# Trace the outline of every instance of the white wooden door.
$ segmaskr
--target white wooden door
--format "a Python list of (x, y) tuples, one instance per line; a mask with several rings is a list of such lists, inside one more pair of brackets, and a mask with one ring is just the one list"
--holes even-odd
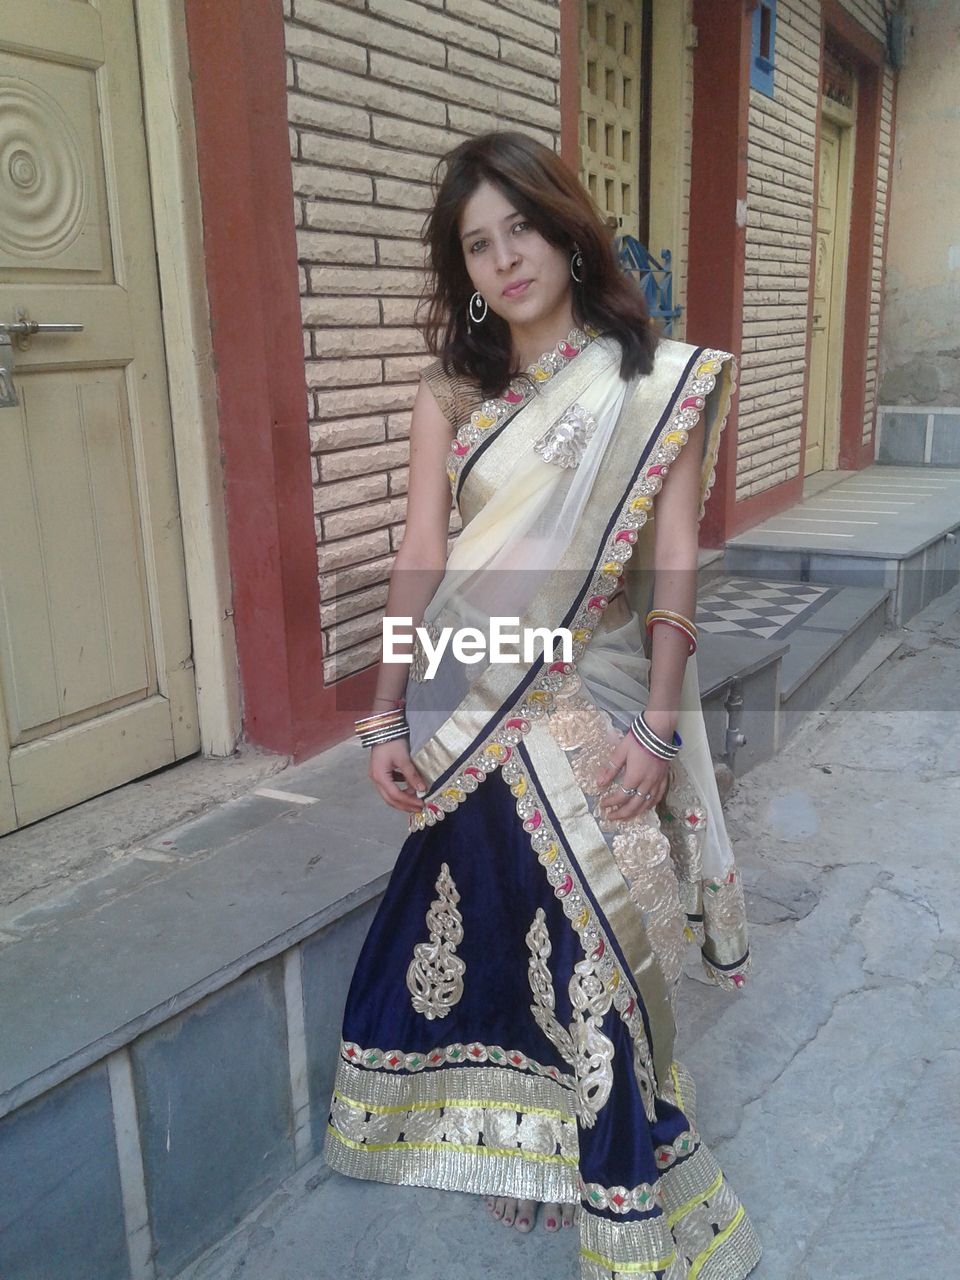
[(192, 753), (199, 745), (195, 688), (142, 114), (133, 0), (0, 0), (0, 323), (13, 323), (23, 311), (31, 321), (82, 323), (82, 332), (14, 338), (16, 407), (0, 408), (0, 832), (21, 826)]

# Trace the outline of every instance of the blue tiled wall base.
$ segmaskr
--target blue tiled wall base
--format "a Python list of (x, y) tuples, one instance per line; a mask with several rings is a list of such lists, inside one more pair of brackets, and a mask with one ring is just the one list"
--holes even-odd
[(104, 1063), (99, 1063), (0, 1121), (0, 1275), (5, 1280), (125, 1280), (130, 1275), (108, 1073)]
[(288, 1061), (281, 957), (260, 966), (134, 1043), (132, 1053), (149, 1214), (152, 1226), (158, 1277), (171, 1276), (224, 1234), (294, 1169)]
[[(291, 948), (258, 965), (116, 1052), (130, 1058), (155, 1280), (170, 1278), (220, 1239), (300, 1165), (321, 1152), (347, 987), (359, 949), (379, 900), (379, 894)], [(0, 1120), (0, 1277), (4, 1280), (133, 1280), (122, 1193), (115, 1113), (105, 1058)], [(297, 1065), (310, 1083), (312, 1149), (294, 1155), (291, 1072), (284, 978), (285, 957), (299, 951), (306, 1032), (306, 1061)]]
[[(895, 411), (889, 410), (882, 412), (879, 419), (876, 461), (883, 464), (954, 467), (960, 466), (960, 409), (931, 411), (921, 408), (913, 409), (906, 407)], [(927, 459), (928, 429), (930, 447)]]

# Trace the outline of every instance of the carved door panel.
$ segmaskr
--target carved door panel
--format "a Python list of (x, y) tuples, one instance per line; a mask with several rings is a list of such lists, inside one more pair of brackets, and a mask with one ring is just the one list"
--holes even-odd
[(645, 28), (643, 0), (586, 0), (581, 7), (580, 56), (580, 177), (604, 214), (616, 221), (618, 233), (646, 239), (647, 191), (644, 97), (644, 69), (649, 50), (644, 48)]
[(0, 0), (0, 323), (10, 325), (25, 313), (28, 321), (80, 324), (82, 331), (13, 336), (17, 406), (0, 408), (0, 831), (23, 825), (192, 753), (199, 743), (181, 534), (141, 103), (133, 0), (101, 0), (97, 8), (80, 0)]

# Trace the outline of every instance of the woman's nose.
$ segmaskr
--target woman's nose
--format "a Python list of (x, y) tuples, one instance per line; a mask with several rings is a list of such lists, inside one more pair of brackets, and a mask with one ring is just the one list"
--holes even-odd
[(515, 246), (507, 242), (503, 242), (497, 247), (496, 254), (497, 267), (503, 270), (511, 268), (515, 263), (519, 256)]

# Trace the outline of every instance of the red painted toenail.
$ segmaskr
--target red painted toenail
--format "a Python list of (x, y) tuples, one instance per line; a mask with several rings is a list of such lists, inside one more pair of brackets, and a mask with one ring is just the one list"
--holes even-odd
[(526, 1225), (529, 1221), (529, 1219), (525, 1217), (519, 1219), (519, 1224), (522, 1225)]
[(556, 1227), (556, 1221), (553, 1217), (547, 1220), (547, 1225), (552, 1228)]

